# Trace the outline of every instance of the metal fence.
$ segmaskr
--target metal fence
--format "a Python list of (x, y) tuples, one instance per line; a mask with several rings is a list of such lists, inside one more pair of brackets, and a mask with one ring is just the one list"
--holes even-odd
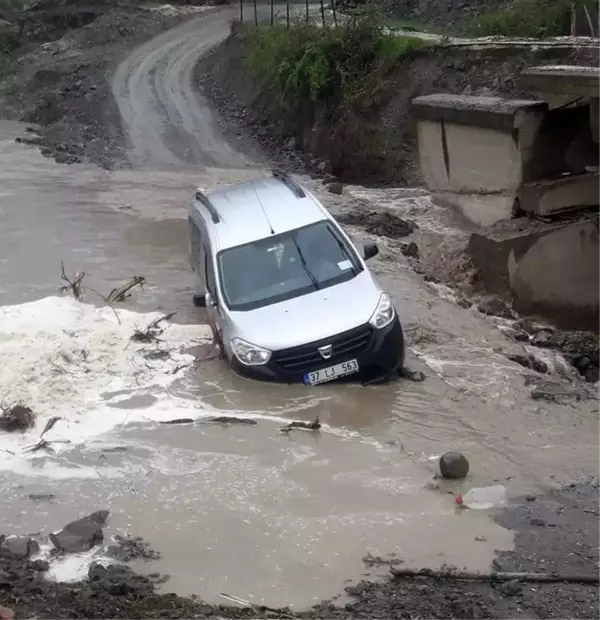
[[(309, 24), (311, 17), (319, 15), (323, 26), (327, 25), (328, 21), (326, 14), (330, 14), (332, 19), (328, 22), (337, 26), (338, 20), (335, 0), (328, 2), (324, 0), (319, 0), (318, 4), (309, 2), (309, 0), (301, 0), (298, 2), (287, 0), (285, 6), (285, 23), (289, 29), (292, 18), (301, 17)], [(267, 22), (272, 26), (277, 21), (284, 21), (279, 19), (279, 11), (276, 12), (276, 6), (281, 7), (280, 3), (275, 4), (275, 0), (267, 0), (267, 2), (256, 0), (247, 1), (239, 0), (239, 20), (243, 22), (249, 18), (257, 25), (263, 20), (259, 18), (260, 8), (269, 6), (269, 17), (263, 21)], [(316, 12), (313, 8), (317, 8)]]

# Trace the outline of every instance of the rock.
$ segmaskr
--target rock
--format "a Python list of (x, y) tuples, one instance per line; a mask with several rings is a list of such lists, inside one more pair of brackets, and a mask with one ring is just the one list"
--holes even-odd
[(329, 174), (332, 172), (332, 168), (330, 163), (328, 162), (322, 161), (318, 164), (317, 168), (321, 175), (322, 174)]
[(284, 144), (284, 149), (287, 150), (292, 151), (296, 149), (297, 145), (297, 141), (295, 137), (290, 137)]
[(39, 551), (39, 546), (37, 542), (31, 538), (26, 536), (7, 536), (2, 542), (0, 546), (0, 550), (19, 557), (27, 558)]
[(502, 318), (511, 319), (515, 317), (515, 314), (506, 302), (500, 298), (495, 296), (489, 296), (481, 299), (478, 305), (478, 310), (484, 314), (492, 316), (496, 316)]
[(343, 193), (343, 187), (342, 183), (338, 182), (331, 182), (327, 187), (327, 189), (330, 193), (338, 195), (342, 195)]
[(532, 494), (528, 494), (526, 497), (526, 501), (531, 502), (532, 502), (536, 501), (537, 497), (536, 496)]
[(471, 308), (473, 304), (470, 300), (462, 296), (457, 298), (457, 305), (462, 308), (467, 309)]
[(150, 595), (153, 590), (152, 582), (146, 577), (133, 573), (128, 567), (120, 565), (115, 565), (103, 566), (97, 563), (92, 563), (89, 569), (88, 574), (90, 585), (94, 590), (103, 591), (114, 596), (123, 596), (131, 593), (137, 598)]
[(29, 494), (28, 497), (31, 500), (35, 502), (41, 502), (46, 501), (50, 502), (54, 499), (55, 495), (48, 493), (50, 494)]
[(401, 245), (401, 253), (405, 256), (411, 258), (419, 258), (420, 252), (417, 244), (413, 242), (409, 242), (411, 243)]
[(531, 341), (532, 345), (540, 347), (545, 347), (550, 348), (555, 346), (554, 339), (554, 332), (549, 329), (541, 329), (534, 334)]
[(393, 238), (398, 238), (407, 236), (413, 233), (418, 227), (416, 223), (410, 220), (405, 220), (395, 215), (388, 211), (362, 210), (356, 210), (341, 214), (336, 218), (339, 223), (365, 227), (365, 231), (371, 234)]
[(38, 559), (31, 562), (30, 563), (31, 568), (36, 571), (40, 572), (44, 572), (48, 570), (49, 570), (49, 566), (50, 566), (48, 562), (40, 559)]
[(502, 583), (497, 586), (497, 590), (506, 596), (510, 597), (519, 595), (522, 591), (522, 587), (518, 580), (511, 580), (506, 582)]
[(0, 620), (13, 620), (14, 618), (14, 612), (9, 608), (0, 605)]
[(526, 368), (533, 370), (542, 374), (547, 374), (549, 371), (548, 365), (544, 362), (538, 359), (534, 356), (530, 354), (508, 354), (507, 357), (508, 359), (517, 363)]
[(449, 479), (456, 479), (463, 478), (469, 473), (469, 462), (463, 454), (458, 452), (447, 452), (440, 457), (439, 464), (440, 470), (442, 477)]
[(0, 430), (7, 432), (23, 432), (33, 427), (35, 419), (32, 411), (30, 408), (20, 404), (16, 404), (3, 410), (2, 414), (0, 416)]
[(106, 523), (109, 513), (107, 510), (101, 510), (68, 524), (59, 532), (50, 534), (49, 538), (56, 548), (66, 553), (76, 553), (86, 551), (90, 549), (95, 545), (101, 543), (104, 539), (102, 528)]
[(535, 518), (535, 517), (530, 519), (530, 524), (533, 526), (541, 527), (545, 527), (546, 525), (546, 521), (540, 518)]
[(400, 376), (401, 376), (414, 382), (423, 382), (426, 378), (425, 374), (421, 371), (413, 370), (405, 366), (400, 369)]
[(54, 158), (56, 163), (63, 164), (73, 164), (82, 162), (82, 158), (76, 155), (68, 153), (57, 153)]

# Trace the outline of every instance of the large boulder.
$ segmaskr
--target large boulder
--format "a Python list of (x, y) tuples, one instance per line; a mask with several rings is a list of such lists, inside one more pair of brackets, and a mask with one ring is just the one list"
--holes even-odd
[(49, 538), (56, 548), (66, 553), (75, 553), (87, 551), (97, 544), (103, 543), (104, 537), (102, 527), (103, 529), (109, 515), (109, 511), (104, 510), (95, 512), (90, 515), (68, 524), (59, 532), (50, 534)]

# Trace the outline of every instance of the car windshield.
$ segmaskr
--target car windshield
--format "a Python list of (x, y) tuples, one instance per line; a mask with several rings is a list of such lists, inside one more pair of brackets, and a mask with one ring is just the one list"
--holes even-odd
[(354, 251), (327, 220), (306, 227), (222, 251), (218, 258), (219, 270), (222, 292), (227, 306), (232, 310), (244, 311), (254, 309), (303, 295), (352, 279), (363, 269)]

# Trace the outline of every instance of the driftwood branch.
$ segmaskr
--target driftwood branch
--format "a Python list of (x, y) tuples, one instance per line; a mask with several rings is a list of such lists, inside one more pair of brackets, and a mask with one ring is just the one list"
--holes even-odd
[(112, 303), (123, 302), (131, 296), (131, 291), (136, 287), (143, 289), (145, 282), (145, 278), (142, 276), (135, 276), (119, 287), (112, 289), (108, 296), (105, 297), (105, 301), (110, 304)]
[(405, 578), (428, 578), (448, 580), (497, 581), (513, 581), (547, 583), (565, 583), (598, 584), (600, 580), (599, 574), (574, 574), (552, 573), (512, 572), (498, 572), (494, 571), (485, 573), (462, 571), (423, 569), (415, 569), (393, 568), (389, 571), (393, 577), (398, 579)]
[(83, 291), (82, 281), (85, 276), (85, 272), (76, 272), (74, 276), (68, 277), (65, 271), (64, 262), (61, 260), (61, 278), (66, 284), (60, 287), (60, 293), (70, 291), (75, 299), (78, 301), (82, 301)]
[(229, 601), (253, 610), (259, 613), (266, 612), (277, 615), (280, 618), (294, 618), (295, 616), (287, 613), (282, 610), (266, 606), (253, 603), (235, 596), (224, 593), (220, 593), (219, 596)]
[(287, 425), (280, 428), (279, 431), (285, 433), (289, 432), (294, 429), (299, 429), (303, 430), (316, 431), (320, 429), (321, 427), (319, 416), (317, 416), (314, 421), (310, 422), (298, 421), (292, 421)]

